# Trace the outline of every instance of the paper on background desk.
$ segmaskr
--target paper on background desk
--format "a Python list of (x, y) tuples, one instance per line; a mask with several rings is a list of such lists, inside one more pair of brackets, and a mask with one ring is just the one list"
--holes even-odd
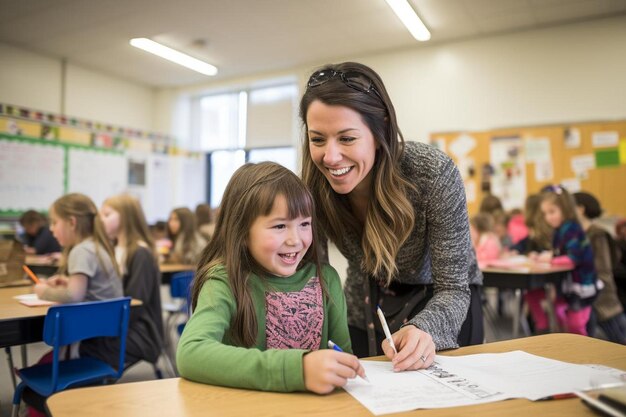
[(625, 381), (626, 372), (602, 366), (577, 365), (545, 358), (520, 351), (506, 353), (480, 354), (453, 357), (437, 355), (434, 364), (426, 370), (394, 373), (390, 362), (362, 361), (370, 384), (358, 378), (349, 381), (344, 389), (375, 415), (406, 411), (422, 408), (438, 408), (477, 404), (499, 401), (512, 398), (524, 398), (535, 400), (552, 395), (612, 386), (622, 385)]
[(43, 306), (54, 305), (58, 303), (56, 302), (39, 299), (36, 294), (23, 294), (12, 297), (20, 302), (20, 303), (30, 307), (39, 306)]

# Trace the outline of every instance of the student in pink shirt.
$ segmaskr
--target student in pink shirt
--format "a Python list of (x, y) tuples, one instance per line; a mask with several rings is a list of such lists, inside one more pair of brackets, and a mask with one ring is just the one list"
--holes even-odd
[(480, 213), (470, 218), (470, 232), (473, 246), (476, 253), (478, 264), (481, 269), (485, 267), (489, 261), (495, 260), (500, 257), (502, 249), (499, 237), (493, 232), (494, 224), (494, 219), (490, 214), (484, 213)]

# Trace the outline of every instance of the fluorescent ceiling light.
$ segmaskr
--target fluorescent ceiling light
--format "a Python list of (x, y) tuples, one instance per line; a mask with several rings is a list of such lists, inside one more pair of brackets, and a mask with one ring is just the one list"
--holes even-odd
[(385, 0), (416, 40), (421, 41), (428, 41), (431, 37), (430, 33), (424, 24), (408, 2), (408, 0)]
[(193, 57), (168, 47), (146, 38), (135, 38), (130, 40), (131, 45), (183, 66), (203, 74), (211, 76), (216, 75), (218, 71), (216, 67)]

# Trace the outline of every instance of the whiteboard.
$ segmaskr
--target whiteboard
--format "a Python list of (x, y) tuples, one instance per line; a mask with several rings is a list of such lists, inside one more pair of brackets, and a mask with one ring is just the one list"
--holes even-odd
[(78, 148), (70, 147), (68, 151), (68, 192), (75, 192), (82, 193), (90, 197), (99, 209), (104, 200), (109, 197), (127, 191), (128, 161), (126, 156), (122, 153), (84, 148)]
[(64, 193), (64, 167), (65, 147), (44, 142), (38, 143), (0, 137), (0, 212), (21, 212), (31, 209), (42, 211), (47, 211), (51, 204)]

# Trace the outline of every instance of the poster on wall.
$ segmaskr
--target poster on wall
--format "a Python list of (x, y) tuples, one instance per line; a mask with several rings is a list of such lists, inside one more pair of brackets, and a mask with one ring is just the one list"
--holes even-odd
[(524, 154), (524, 141), (519, 137), (493, 137), (490, 143), (490, 158), (491, 164), (494, 170), (491, 180), (491, 193), (500, 198), (506, 211), (516, 208), (523, 208), (526, 196), (526, 172)]

